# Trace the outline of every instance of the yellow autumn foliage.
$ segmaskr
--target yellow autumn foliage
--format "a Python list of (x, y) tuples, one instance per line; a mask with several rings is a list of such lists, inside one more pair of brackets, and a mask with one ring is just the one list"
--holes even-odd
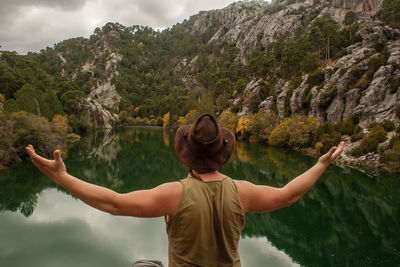
[(308, 116), (299, 114), (296, 114), (292, 116), (281, 121), (280, 123), (271, 133), (268, 140), (270, 144), (278, 146), (289, 146), (295, 148), (301, 148), (307, 146), (311, 142), (311, 138), (313, 133), (318, 125), (318, 122), (316, 118), (312, 116)]
[(168, 113), (164, 114), (163, 119), (163, 128), (167, 128), (168, 125), (170, 121), (170, 112), (166, 112)]
[(236, 130), (236, 133), (240, 134), (243, 138), (244, 137), (249, 133), (249, 128), (251, 120), (250, 121), (250, 116), (243, 116), (239, 118), (238, 123)]
[(185, 117), (181, 116), (180, 115), (177, 121), (179, 126), (180, 126), (184, 125)]
[(219, 122), (220, 126), (224, 127), (228, 129), (232, 132), (235, 133), (238, 125), (238, 119), (237, 115), (228, 110), (226, 110), (219, 116), (218, 120), (218, 124)]
[(58, 114), (55, 114), (52, 120), (52, 125), (56, 133), (60, 134), (61, 135), (66, 135), (68, 127), (68, 125), (66, 117)]
[(277, 115), (275, 112), (271, 111), (266, 112), (262, 109), (260, 109), (257, 113), (252, 115), (248, 118), (250, 119), (249, 126), (249, 131), (251, 135), (249, 139), (249, 141), (253, 142), (268, 141), (268, 139), (276, 124), (277, 119)]
[(194, 109), (192, 110), (190, 110), (185, 116), (183, 123), (183, 125), (187, 125), (192, 124), (198, 115), (200, 115), (198, 111)]

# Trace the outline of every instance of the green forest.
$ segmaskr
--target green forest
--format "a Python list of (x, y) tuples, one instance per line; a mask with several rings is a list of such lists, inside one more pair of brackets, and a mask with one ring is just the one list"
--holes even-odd
[[(268, 96), (276, 96), (273, 89), (280, 78), (290, 82), (289, 96), (301, 81), (302, 75), (309, 74), (307, 83), (314, 86), (322, 86), (327, 69), (327, 64), (347, 54), (346, 47), (361, 41), (361, 37), (356, 34), (359, 26), (357, 12), (347, 11), (342, 27), (329, 15), (318, 16), (318, 1), (314, 1), (315, 8), (302, 8), (290, 11), (294, 14), (302, 14), (302, 24), (293, 32), (282, 33), (277, 39), (266, 46), (261, 43), (261, 34), (254, 49), (247, 56), (245, 63), (237, 60), (239, 51), (235, 43), (210, 41), (211, 37), (220, 25), (218, 20), (203, 33), (189, 32), (199, 14), (160, 32), (144, 26), (124, 26), (118, 23), (108, 23), (101, 28), (96, 28), (89, 38), (78, 37), (62, 41), (37, 53), (30, 52), (26, 55), (20, 55), (15, 52), (0, 51), (0, 168), (26, 160), (24, 146), (31, 142), (44, 156), (50, 156), (55, 148), (62, 149), (68, 141), (78, 140), (80, 134), (93, 130), (98, 126), (85, 101), (93, 88), (105, 83), (113, 84), (121, 98), (118, 105), (105, 107), (108, 111), (119, 115), (119, 122), (115, 127), (127, 125), (157, 125), (174, 130), (181, 125), (191, 123), (198, 114), (208, 112), (217, 116), (221, 124), (230, 129), (241, 139), (301, 150), (313, 155), (319, 155), (340, 141), (343, 135), (351, 136), (351, 141), (362, 140), (359, 146), (351, 152), (354, 157), (371, 152), (378, 152), (378, 145), (387, 139), (387, 131), (393, 131), (397, 126), (393, 122), (371, 123), (369, 134), (363, 134), (356, 118), (351, 118), (336, 125), (319, 124), (316, 119), (307, 116), (310, 107), (311, 91), (308, 91), (300, 113), (292, 114), (289, 104), (285, 103), (285, 119), (279, 120), (274, 110), (267, 113), (258, 109), (258, 104)], [(354, 70), (354, 85), (366, 89), (376, 70), (386, 63), (389, 56), (385, 42), (379, 39), (374, 47), (381, 55), (369, 61), (367, 73)], [(240, 111), (233, 103), (237, 95), (241, 94), (248, 83), (255, 79), (263, 79), (260, 95), (245, 95), (244, 99), (249, 105), (253, 115), (239, 118), (236, 114)], [(376, 15), (392, 28), (400, 28), (396, 18), (400, 15), (400, 0), (384, 0), (381, 11)], [(381, 158), (387, 162), (391, 170), (397, 171), (400, 152), (400, 138), (397, 134), (390, 142), (390, 147)], [(328, 107), (332, 100), (339, 92), (333, 86), (319, 106)], [(277, 0), (264, 11), (271, 15), (285, 7)], [(121, 56), (115, 69), (109, 67), (109, 60), (117, 54)], [(393, 88), (397, 88), (400, 82), (398, 78), (393, 80)], [(84, 67), (89, 61), (90, 67)]]

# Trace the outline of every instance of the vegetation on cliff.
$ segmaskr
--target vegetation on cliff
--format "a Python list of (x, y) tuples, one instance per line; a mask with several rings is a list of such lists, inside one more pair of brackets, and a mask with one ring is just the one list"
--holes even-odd
[[(269, 16), (295, 19), (294, 28), (286, 32), (278, 32), (273, 36), (251, 32), (254, 41), (245, 51), (237, 43), (246, 38), (247, 31), (239, 33), (236, 41), (225, 38), (214, 38), (231, 32), (213, 12), (202, 12), (179, 24), (160, 32), (141, 26), (126, 27), (118, 23), (108, 23), (101, 28), (96, 28), (91, 38), (72, 38), (40, 51), (23, 56), (2, 50), (0, 60), (0, 91), (2, 95), (3, 117), (11, 118), (13, 113), (23, 111), (51, 120), (56, 115), (65, 116), (70, 132), (83, 132), (99, 124), (88, 102), (94, 100), (99, 101), (104, 111), (118, 114), (122, 125), (163, 125), (167, 128), (175, 129), (180, 125), (189, 123), (198, 113), (207, 112), (215, 114), (223, 124), (243, 139), (299, 149), (310, 148), (316, 153), (323, 153), (343, 136), (348, 136), (350, 140), (361, 144), (351, 152), (356, 156), (371, 152), (380, 153), (382, 141), (377, 140), (374, 128), (362, 129), (358, 126), (360, 115), (335, 117), (336, 112), (332, 107), (341, 102), (359, 104), (380, 71), (391, 86), (390, 94), (397, 93), (399, 85), (396, 62), (388, 64), (391, 52), (396, 48), (379, 35), (371, 39), (371, 34), (378, 28), (368, 27), (361, 23), (358, 12), (348, 11), (341, 22), (325, 11), (329, 2), (299, 3), (292, 1), (280, 1), (267, 6), (256, 17), (241, 21), (250, 29)], [(398, 0), (384, 0), (378, 16), (391, 27), (397, 28), (395, 17), (398, 11)], [(259, 3), (237, 3), (229, 7), (227, 12), (251, 11), (265, 7)], [(116, 91), (107, 99), (108, 105), (98, 99), (104, 99), (108, 89)], [(392, 39), (398, 38), (391, 32)], [(386, 158), (393, 157), (386, 153)]]

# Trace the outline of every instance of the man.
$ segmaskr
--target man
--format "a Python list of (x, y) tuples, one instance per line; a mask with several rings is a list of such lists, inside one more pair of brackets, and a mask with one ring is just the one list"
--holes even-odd
[(341, 142), (338, 148), (334, 147), (327, 153), (319, 158), (318, 162), (311, 168), (291, 181), (282, 188), (255, 185), (247, 181), (233, 180), (218, 171), (228, 162), (235, 147), (235, 137), (229, 130), (219, 126), (214, 117), (208, 114), (199, 115), (192, 125), (186, 125), (179, 128), (175, 137), (175, 152), (180, 161), (189, 168), (189, 173), (187, 178), (180, 181), (162, 184), (152, 189), (135, 191), (125, 194), (119, 194), (109, 189), (82, 181), (68, 174), (58, 150), (54, 152), (54, 160), (48, 160), (37, 155), (31, 145), (26, 148), (33, 163), (46, 175), (59, 185), (81, 200), (95, 208), (116, 215), (120, 215), (140, 217), (154, 217), (165, 216), (169, 243), (169, 266), (241, 266), (237, 249), (241, 232), (244, 226), (244, 216), (246, 212), (266, 212), (288, 206), (295, 202), (303, 195), (308, 192), (325, 170), (341, 153), (345, 144)]

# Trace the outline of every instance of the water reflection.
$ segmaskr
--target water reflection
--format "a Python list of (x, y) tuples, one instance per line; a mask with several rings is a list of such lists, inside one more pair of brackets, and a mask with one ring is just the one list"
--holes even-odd
[[(399, 177), (388, 175), (369, 176), (358, 171), (331, 166), (310, 193), (291, 207), (265, 214), (247, 214), (246, 227), (239, 245), (243, 266), (295, 266), (299, 264), (303, 266), (392, 266), (400, 263), (400, 234), (399, 198), (400, 181)], [(139, 258), (157, 258), (167, 262), (167, 244), (163, 219), (143, 219), (116, 217), (95, 210), (74, 199), (37, 171), (32, 164), (27, 164), (0, 172), (0, 228), (8, 230), (0, 232), (0, 266), (21, 266), (25, 258), (31, 260), (33, 266), (127, 266)], [(129, 128), (121, 131), (87, 136), (69, 149), (66, 164), (70, 173), (90, 182), (102, 185), (121, 192), (153, 187), (161, 183), (179, 179), (187, 175), (187, 169), (176, 159), (173, 147), (173, 136), (159, 129), (149, 128)], [(235, 179), (246, 179), (258, 184), (281, 186), (314, 164), (315, 160), (284, 150), (253, 144), (238, 143), (234, 156), (222, 171)], [(51, 255), (43, 254), (48, 250)]]

